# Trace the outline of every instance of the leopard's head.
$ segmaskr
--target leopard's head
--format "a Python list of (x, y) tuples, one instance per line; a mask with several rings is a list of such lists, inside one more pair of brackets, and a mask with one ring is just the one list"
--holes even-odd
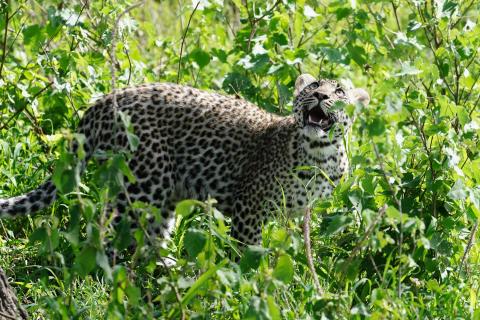
[[(352, 120), (341, 106), (347, 104), (354, 104), (359, 102), (366, 106), (370, 100), (369, 94), (363, 89), (358, 88), (347, 90), (334, 80), (322, 79), (318, 80), (308, 74), (302, 74), (297, 79), (295, 85), (294, 98), (294, 115), (297, 124), (303, 132), (303, 134), (312, 138), (327, 138), (331, 137), (330, 130), (334, 130), (333, 135), (338, 136), (347, 130), (352, 125)], [(335, 103), (340, 100), (342, 103)]]

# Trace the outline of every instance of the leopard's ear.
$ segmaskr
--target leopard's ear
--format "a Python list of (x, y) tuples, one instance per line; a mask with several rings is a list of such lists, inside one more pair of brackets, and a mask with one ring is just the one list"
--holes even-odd
[(295, 84), (294, 97), (296, 97), (305, 87), (314, 82), (317, 81), (312, 75), (308, 74), (301, 74), (296, 80)]
[(366, 106), (368, 105), (370, 101), (370, 97), (367, 91), (361, 88), (356, 88), (348, 91), (348, 95), (352, 103), (356, 103), (358, 102)]

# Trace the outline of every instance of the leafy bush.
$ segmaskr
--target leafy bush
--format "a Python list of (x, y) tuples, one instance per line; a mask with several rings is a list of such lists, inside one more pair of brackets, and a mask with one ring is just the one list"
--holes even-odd
[[(480, 247), (476, 243), (480, 205), (479, 114), (480, 88), (478, 1), (422, 0), (357, 2), (277, 1), (203, 0), (199, 2), (150, 1), (127, 12), (129, 1), (5, 1), (0, 1), (0, 89), (0, 197), (9, 197), (33, 189), (51, 174), (66, 194), (52, 207), (33, 217), (0, 221), (0, 266), (16, 279), (13, 284), (34, 318), (223, 318), (241, 319), (356, 318), (480, 318), (478, 300)], [(228, 236), (228, 219), (215, 209), (215, 201), (200, 203), (189, 200), (178, 205), (177, 231), (167, 250), (145, 245), (121, 263), (107, 260), (106, 242), (118, 249), (125, 247), (129, 229), (116, 234), (109, 226), (108, 204), (130, 174), (121, 155), (112, 156), (107, 163), (91, 163), (80, 184), (74, 155), (68, 152), (78, 120), (94, 98), (111, 90), (110, 53), (118, 21), (114, 69), (118, 87), (153, 81), (171, 81), (238, 95), (274, 113), (289, 114), (292, 106), (292, 86), (300, 71), (328, 78), (339, 78), (368, 89), (373, 99), (369, 107), (349, 110), (357, 119), (349, 142), (351, 173), (336, 188), (332, 198), (313, 201), (312, 242), (316, 271), (325, 294), (317, 294), (306, 261), (301, 233), (301, 220), (279, 210), (278, 217), (264, 227), (262, 247), (249, 247), (236, 262), (236, 246)], [(160, 255), (177, 258), (177, 266), (165, 271)], [(141, 244), (144, 236), (140, 230), (133, 235)], [(139, 210), (154, 210), (137, 203)]]

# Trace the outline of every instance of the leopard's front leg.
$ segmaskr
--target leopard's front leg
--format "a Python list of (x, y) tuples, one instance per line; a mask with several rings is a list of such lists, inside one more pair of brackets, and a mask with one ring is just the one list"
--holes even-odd
[(265, 220), (264, 214), (262, 210), (256, 206), (248, 207), (246, 203), (242, 203), (241, 200), (237, 200), (234, 207), (235, 208), (232, 219), (231, 236), (238, 240), (241, 245), (261, 245), (262, 241), (262, 226)]

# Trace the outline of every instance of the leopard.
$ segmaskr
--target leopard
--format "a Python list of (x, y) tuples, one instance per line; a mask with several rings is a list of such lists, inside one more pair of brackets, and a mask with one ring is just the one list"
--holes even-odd
[[(174, 232), (176, 203), (184, 199), (196, 199), (202, 201), (211, 198), (216, 199), (218, 210), (231, 218), (230, 235), (244, 245), (254, 245), (262, 242), (262, 226), (280, 205), (292, 212), (303, 210), (310, 200), (330, 196), (334, 187), (347, 172), (349, 167), (346, 138), (354, 120), (345, 110), (345, 104), (367, 105), (370, 100), (369, 92), (360, 88), (347, 89), (336, 80), (318, 79), (309, 74), (300, 74), (294, 84), (292, 112), (287, 116), (271, 113), (240, 97), (197, 89), (189, 86), (170, 83), (145, 84), (120, 89), (97, 100), (85, 112), (78, 125), (77, 133), (83, 137), (84, 154), (82, 171), (95, 152), (129, 149), (128, 133), (118, 125), (118, 113), (127, 115), (139, 143), (128, 159), (128, 166), (136, 179), (125, 182), (125, 188), (116, 197), (114, 223), (118, 223), (125, 216), (130, 219), (133, 228), (138, 227), (138, 212), (131, 208), (131, 203), (137, 201), (149, 204), (161, 213), (148, 218), (148, 233), (154, 238), (169, 240)], [(0, 200), (0, 218), (24, 216), (48, 207), (59, 197), (59, 191), (50, 177), (36, 189), (22, 195)]]

